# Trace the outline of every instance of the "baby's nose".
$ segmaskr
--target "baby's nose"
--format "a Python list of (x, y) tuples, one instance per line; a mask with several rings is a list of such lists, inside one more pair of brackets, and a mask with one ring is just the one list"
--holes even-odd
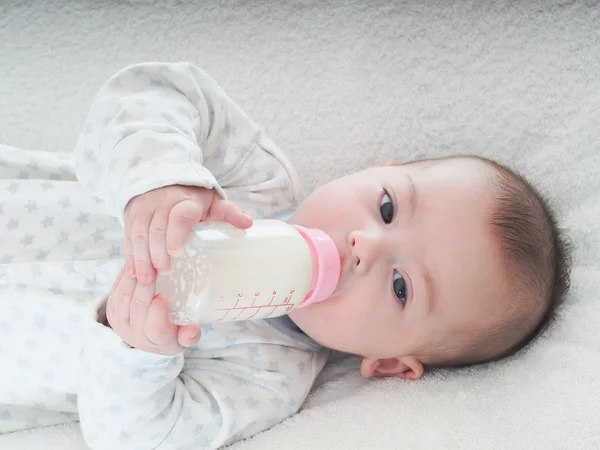
[(370, 269), (380, 256), (383, 250), (382, 245), (382, 239), (380, 235), (374, 232), (358, 230), (350, 233), (348, 238), (353, 267), (355, 271), (362, 273)]

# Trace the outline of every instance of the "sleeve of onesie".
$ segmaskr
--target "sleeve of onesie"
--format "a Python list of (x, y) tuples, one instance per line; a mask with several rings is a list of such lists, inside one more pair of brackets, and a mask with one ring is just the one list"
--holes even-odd
[(83, 356), (84, 377), (78, 398), (82, 433), (86, 442), (92, 450), (181, 450), (185, 449), (196, 450), (216, 449), (251, 436), (280, 422), (298, 411), (322, 365), (313, 352), (287, 346), (268, 344), (236, 344), (236, 332), (228, 333), (229, 346), (222, 349), (219, 358), (207, 358), (203, 353), (212, 351), (196, 347), (186, 350), (185, 355), (170, 357), (152, 354), (129, 348), (120, 342), (117, 336), (98, 324), (92, 334), (100, 344), (86, 347)]
[(80, 184), (106, 204), (110, 214), (123, 223), (124, 209), (131, 198), (154, 189), (175, 184), (213, 188), (224, 198), (229, 198), (251, 215), (269, 214), (278, 210), (283, 205), (296, 202), (302, 195), (296, 173), (283, 153), (265, 134), (263, 130), (243, 112), (208, 74), (188, 63), (145, 63), (126, 68), (109, 79), (100, 90), (91, 107), (75, 149), (76, 174)]
[[(275, 213), (297, 202), (300, 195), (294, 170), (281, 152), (208, 75), (190, 64), (149, 63), (133, 66), (118, 73), (105, 84), (94, 101), (77, 145), (75, 155), (78, 181), (90, 192), (104, 201), (111, 214), (122, 222), (125, 206), (132, 197), (156, 188), (176, 184), (213, 188), (254, 216)], [(226, 363), (219, 360), (179, 356), (167, 357), (131, 349), (110, 329), (98, 323), (97, 308), (89, 319), (91, 331), (83, 346), (78, 406), (85, 441), (94, 449), (156, 449), (215, 448), (237, 436), (255, 433), (293, 413), (300, 406), (276, 390), (279, 374), (266, 371), (254, 378), (240, 375), (246, 369), (243, 361)], [(288, 406), (281, 409), (268, 408), (270, 399)], [(241, 394), (242, 400), (234, 404), (227, 400)], [(268, 406), (259, 408), (254, 400)]]

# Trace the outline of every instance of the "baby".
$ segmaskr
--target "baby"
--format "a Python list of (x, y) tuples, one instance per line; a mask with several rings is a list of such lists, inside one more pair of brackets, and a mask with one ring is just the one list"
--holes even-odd
[(413, 379), (422, 376), (424, 366), (463, 366), (493, 361), (510, 355), (526, 345), (548, 325), (568, 286), (567, 254), (551, 211), (535, 189), (521, 177), (497, 163), (478, 157), (458, 156), (369, 169), (331, 182), (319, 189), (303, 202), (292, 217), (290, 222), (323, 229), (332, 235), (342, 255), (342, 282), (329, 301), (293, 311), (289, 316), (304, 332), (326, 347), (364, 356), (361, 368), (362, 376), (390, 375)]
[[(207, 74), (189, 64), (148, 63), (129, 67), (111, 77), (95, 99), (73, 156), (0, 147), (0, 192), (4, 193), (0, 214), (7, 230), (0, 239), (0, 293), (0, 433), (79, 420), (86, 443), (93, 449), (214, 449), (251, 436), (297, 413), (332, 350), (362, 356), (361, 373), (364, 377), (383, 376), (418, 379), (427, 367), (453, 367), (483, 363), (506, 357), (528, 344), (548, 326), (568, 287), (568, 253), (550, 209), (534, 188), (521, 177), (493, 161), (473, 156), (458, 156), (374, 167), (331, 182), (304, 198), (296, 174), (286, 156)], [(342, 270), (339, 286), (329, 300), (291, 312), (289, 316), (265, 320), (178, 327), (168, 322), (168, 302), (154, 291), (157, 274), (170, 270), (170, 256), (179, 253), (194, 225), (203, 220), (226, 221), (239, 228), (251, 227), (252, 218), (274, 218), (327, 231), (340, 250)]]

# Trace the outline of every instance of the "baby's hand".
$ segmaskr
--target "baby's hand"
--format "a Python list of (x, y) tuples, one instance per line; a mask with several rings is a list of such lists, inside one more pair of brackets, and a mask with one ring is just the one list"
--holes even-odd
[(195, 325), (178, 326), (171, 323), (168, 316), (169, 310), (168, 301), (160, 295), (155, 295), (155, 283), (147, 284), (141, 284), (135, 279), (125, 276), (125, 268), (119, 275), (110, 293), (106, 307), (106, 316), (109, 325), (126, 343), (135, 348), (143, 351), (165, 355), (175, 355), (180, 353), (197, 342), (200, 337), (200, 328)]
[(252, 225), (252, 219), (231, 202), (224, 200), (212, 189), (176, 185), (172, 185), (150, 191), (135, 197), (126, 206), (124, 219), (125, 235), (125, 267), (127, 276), (147, 285), (153, 283), (156, 278), (156, 271), (167, 273), (170, 269), (170, 255), (175, 256), (184, 248), (192, 229), (198, 222), (210, 220), (227, 222), (240, 229), (246, 229)]

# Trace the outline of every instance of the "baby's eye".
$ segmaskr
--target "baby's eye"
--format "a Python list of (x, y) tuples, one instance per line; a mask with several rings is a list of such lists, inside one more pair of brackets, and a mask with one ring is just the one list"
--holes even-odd
[(407, 292), (406, 283), (404, 277), (394, 270), (393, 289), (394, 293), (402, 303), (403, 307), (406, 303), (407, 299)]
[(394, 206), (392, 201), (389, 195), (385, 192), (381, 200), (380, 207), (380, 213), (383, 220), (385, 224), (391, 223), (394, 217)]

